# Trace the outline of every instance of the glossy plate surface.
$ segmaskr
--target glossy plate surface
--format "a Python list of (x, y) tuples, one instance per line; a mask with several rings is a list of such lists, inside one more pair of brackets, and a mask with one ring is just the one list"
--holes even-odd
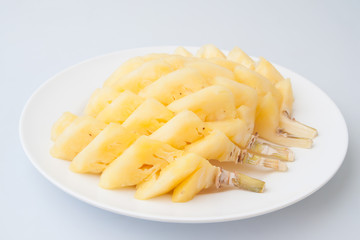
[[(348, 134), (346, 124), (339, 110), (330, 98), (310, 81), (283, 67), (276, 65), (283, 76), (291, 78), (295, 97), (294, 110), (294, 116), (301, 122), (318, 129), (319, 135), (314, 141), (313, 149), (294, 149), (296, 161), (288, 164), (289, 171), (284, 173), (265, 170), (257, 168), (243, 168), (243, 172), (266, 181), (266, 191), (261, 194), (238, 190), (223, 191), (215, 193), (206, 192), (198, 195), (192, 201), (185, 203), (171, 203), (171, 196), (167, 195), (145, 201), (133, 199), (134, 189), (125, 189), (112, 191), (101, 189), (98, 185), (98, 176), (76, 174), (68, 170), (69, 162), (52, 158), (49, 153), (51, 144), (50, 137), (50, 130), (52, 125), (64, 111), (70, 111), (76, 114), (81, 114), (84, 107), (91, 94), (96, 88), (101, 87), (106, 78), (123, 62), (132, 57), (144, 55), (150, 53), (172, 53), (175, 47), (154, 47), (122, 51), (90, 59), (67, 69), (50, 79), (35, 91), (25, 106), (20, 122), (20, 135), (24, 150), (35, 167), (50, 181), (58, 187), (76, 198), (103, 209), (128, 216), (158, 221), (195, 223), (216, 222), (235, 220), (252, 217), (281, 209), (309, 196), (329, 181), (341, 165), (346, 153), (348, 142)], [(198, 48), (187, 47), (194, 53)]]

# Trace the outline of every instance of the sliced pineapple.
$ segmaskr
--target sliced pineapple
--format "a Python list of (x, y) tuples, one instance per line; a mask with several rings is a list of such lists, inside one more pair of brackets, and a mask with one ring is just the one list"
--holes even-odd
[(191, 53), (183, 47), (177, 47), (174, 52), (174, 54), (186, 57), (191, 57), (193, 56), (192, 53)]
[(155, 131), (163, 125), (172, 118), (174, 114), (162, 104), (155, 99), (149, 98), (144, 101), (125, 121), (123, 124), (124, 127), (141, 135), (149, 135)]
[(139, 96), (135, 94), (128, 90), (127, 90), (123, 92), (100, 112), (97, 116), (97, 120), (98, 119), (106, 123), (115, 122), (119, 123), (123, 123), (132, 113), (144, 100)]
[(56, 140), (61, 133), (77, 118), (77, 116), (69, 112), (65, 112), (54, 124), (52, 127), (51, 132), (51, 139), (52, 141), (56, 141)]
[(146, 136), (141, 136), (104, 170), (100, 178), (100, 186), (107, 189), (112, 189), (136, 185), (144, 180), (152, 174), (165, 167), (171, 162), (182, 155), (184, 151), (177, 150), (169, 145), (156, 140), (151, 139)]
[(88, 116), (79, 117), (72, 122), (57, 138), (50, 150), (51, 155), (56, 158), (67, 160), (71, 160), (89, 144), (106, 126), (106, 124), (92, 117)]
[(90, 98), (84, 112), (85, 112), (86, 115), (90, 116), (95, 117), (108, 105), (116, 98), (120, 95), (120, 92), (116, 91), (116, 90), (109, 87), (105, 87), (100, 89), (96, 89)]
[(199, 60), (188, 61), (184, 63), (184, 67), (186, 67), (193, 68), (199, 71), (205, 78), (210, 80), (217, 76), (221, 76), (230, 79), (235, 79), (234, 73), (228, 69), (211, 62), (204, 60), (199, 59)]
[(176, 159), (157, 173), (153, 174), (150, 178), (143, 182), (137, 185), (137, 190), (135, 194), (135, 198), (143, 200), (152, 198), (166, 193), (172, 190), (190, 175), (198, 168), (201, 161), (205, 161), (206, 160), (197, 155), (189, 153)]
[(197, 51), (196, 56), (196, 57), (208, 59), (211, 58), (221, 58), (225, 59), (226, 58), (225, 56), (215, 45), (211, 44), (208, 44), (203, 46)]
[(190, 111), (186, 110), (181, 112), (174, 117), (164, 125), (150, 135), (150, 138), (164, 142), (178, 149), (183, 149), (186, 145), (195, 141), (199, 139), (204, 136), (205, 129), (205, 125), (197, 115)]
[(284, 78), (274, 66), (264, 58), (262, 57), (261, 56), (256, 66), (255, 71), (257, 72), (272, 82), (272, 84), (275, 84), (279, 82), (280, 81), (284, 80)]
[(234, 96), (231, 91), (227, 88), (222, 86), (210, 86), (199, 91), (182, 98), (171, 103), (168, 107), (171, 111), (178, 113), (184, 110), (189, 110), (195, 113), (198, 117), (204, 121), (215, 121), (227, 119), (235, 118), (236, 114), (235, 101)]
[(141, 91), (140, 91), (139, 95), (145, 98), (151, 97), (156, 99), (165, 105), (167, 105), (176, 100), (188, 95), (201, 89), (209, 85), (209, 82), (200, 74), (198, 70), (190, 68), (182, 68), (162, 77), (153, 83), (146, 87)]
[(70, 167), (71, 170), (78, 173), (101, 173), (106, 167), (109, 164), (115, 159), (131, 145), (138, 137), (138, 135), (126, 129), (119, 124), (115, 123), (110, 123), (100, 134), (96, 136), (94, 140), (89, 143), (72, 161)]
[(253, 69), (255, 68), (255, 62), (243, 51), (239, 48), (238, 47), (234, 47), (229, 53), (227, 57), (227, 59), (233, 61), (242, 65), (246, 67), (246, 68)]

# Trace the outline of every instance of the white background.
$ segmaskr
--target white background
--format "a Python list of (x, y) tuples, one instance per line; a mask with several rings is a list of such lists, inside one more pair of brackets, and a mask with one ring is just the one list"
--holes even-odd
[[(184, 1), (153, 1), (0, 1), (0, 162), (0, 239), (190, 239), (340, 239), (357, 239), (360, 216), (360, 139), (359, 115), (360, 65), (360, 3), (356, 1)], [(38, 173), (24, 154), (18, 136), (18, 123), (23, 106), (33, 91), (42, 83), (61, 70), (88, 58), (128, 48), (164, 45), (190, 45), (197, 46), (212, 43), (223, 49), (230, 49), (237, 44), (252, 56), (264, 56), (273, 61), (299, 73), (315, 83), (333, 99), (343, 113), (348, 125), (350, 137), (349, 148), (344, 164), (332, 180), (316, 193), (296, 204), (276, 212), (245, 220), (212, 224), (176, 224), (153, 222), (121, 216), (98, 209), (80, 201), (59, 190)]]

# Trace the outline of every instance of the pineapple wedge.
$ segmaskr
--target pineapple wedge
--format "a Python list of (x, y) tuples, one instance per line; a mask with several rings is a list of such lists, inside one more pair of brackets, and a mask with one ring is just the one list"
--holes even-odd
[(199, 60), (188, 61), (184, 63), (184, 67), (186, 67), (193, 68), (197, 70), (208, 80), (210, 80), (217, 76), (221, 76), (230, 79), (235, 79), (234, 73), (228, 69), (211, 62), (204, 60), (199, 59)]
[(236, 114), (235, 101), (234, 96), (231, 91), (227, 88), (222, 86), (215, 86), (215, 85), (206, 88), (175, 101), (168, 105), (168, 109), (176, 113), (178, 113), (184, 110), (189, 110), (193, 112), (203, 121), (215, 121), (227, 119), (235, 118)]
[(56, 140), (61, 133), (77, 118), (77, 116), (69, 112), (65, 112), (54, 124), (52, 127), (51, 132), (51, 139), (52, 141), (56, 141)]
[(57, 138), (54, 144), (50, 150), (50, 153), (53, 157), (71, 161), (74, 157), (86, 147), (106, 126), (106, 124), (89, 116), (85, 116), (83, 117), (79, 117), (72, 122)]
[(203, 190), (215, 185), (216, 178), (219, 174), (219, 168), (212, 165), (204, 159), (202, 159), (199, 164), (199, 168), (174, 189), (172, 197), (172, 201), (177, 202), (186, 202), (194, 198), (196, 194)]
[(174, 54), (186, 57), (191, 57), (193, 56), (192, 53), (191, 53), (183, 47), (177, 47), (174, 52)]
[(176, 159), (170, 163), (160, 171), (155, 173), (148, 179), (141, 183), (137, 185), (137, 190), (135, 194), (135, 198), (143, 200), (149, 199), (169, 192), (173, 189), (190, 175), (198, 168), (201, 161), (206, 161), (206, 160), (194, 154), (189, 153)]
[(100, 112), (97, 116), (96, 118), (106, 123), (114, 122), (119, 123), (123, 123), (132, 113), (144, 100), (142, 98), (128, 90), (126, 90), (123, 92)]
[(242, 65), (246, 67), (246, 68), (253, 69), (251, 70), (255, 69), (255, 62), (243, 51), (239, 48), (238, 47), (234, 47), (229, 53), (227, 57), (228, 60), (233, 61)]
[(164, 125), (150, 135), (150, 138), (164, 142), (178, 149), (183, 149), (186, 145), (195, 141), (199, 139), (204, 136), (205, 128), (205, 124), (199, 119), (197, 115), (190, 111), (186, 110), (181, 112), (174, 117)]
[(172, 118), (175, 115), (162, 104), (155, 99), (149, 98), (144, 101), (125, 121), (123, 124), (124, 127), (141, 135), (150, 135), (159, 128)]
[(157, 80), (162, 76), (167, 74), (175, 70), (175, 68), (162, 58), (154, 60), (145, 63), (141, 66), (135, 70), (123, 77), (113, 84), (113, 88), (121, 92), (125, 90), (129, 90), (137, 94), (140, 90), (149, 85), (153, 82)]
[(262, 57), (261, 56), (256, 66), (255, 71), (257, 72), (272, 82), (272, 84), (275, 84), (279, 82), (280, 81), (284, 80), (284, 78), (273, 65), (264, 58)]
[(90, 98), (84, 112), (85, 112), (85, 115), (95, 117), (108, 105), (116, 98), (121, 94), (117, 91), (109, 87), (105, 87), (100, 89), (96, 89)]
[(208, 44), (203, 46), (197, 51), (196, 56), (196, 57), (208, 59), (211, 58), (221, 58), (225, 59), (226, 57), (215, 45), (211, 44)]
[(198, 70), (190, 68), (182, 68), (162, 77), (139, 92), (139, 96), (146, 98), (152, 97), (156, 99), (165, 105), (167, 105), (174, 101), (190, 94), (208, 86), (209, 82), (200, 74)]
[(126, 129), (119, 124), (115, 123), (110, 123), (100, 134), (96, 136), (94, 140), (89, 143), (73, 160), (70, 165), (70, 169), (74, 172), (81, 173), (93, 173), (97, 174), (102, 172), (106, 167), (132, 144), (138, 137), (138, 135)]
[(107, 189), (112, 189), (136, 185), (143, 181), (152, 174), (165, 167), (183, 154), (183, 151), (175, 149), (169, 145), (156, 140), (151, 139), (146, 136), (141, 136), (117, 158), (112, 162), (108, 166), (101, 175), (100, 180), (100, 186)]

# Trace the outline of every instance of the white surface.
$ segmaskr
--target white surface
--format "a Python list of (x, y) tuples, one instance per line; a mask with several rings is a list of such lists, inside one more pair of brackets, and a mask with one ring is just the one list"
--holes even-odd
[[(182, 1), (175, 4), (164, 1), (130, 2), (104, 1), (97, 3), (93, 1), (21, 1), (7, 1), (0, 5), (0, 76), (1, 137), (0, 198), (0, 239), (7, 239), (144, 239), (197, 239), (201, 238), (212, 239), (241, 237), (245, 239), (323, 239), (356, 238), (360, 213), (359, 201), (360, 161), (359, 93), (360, 85), (358, 70), (358, 57), (360, 53), (359, 1), (255, 1), (218, 1)], [(250, 54), (256, 56), (262, 55), (306, 77), (326, 92), (340, 108), (347, 122), (350, 136), (348, 153), (343, 165), (333, 179), (316, 193), (296, 204), (279, 211), (255, 218), (225, 223), (192, 225), (160, 223), (124, 217), (98, 209), (71, 197), (50, 183), (33, 167), (21, 148), (18, 136), (18, 123), (21, 111), (27, 99), (38, 86), (56, 73), (69, 66), (91, 57), (123, 49), (159, 45), (200, 45), (209, 42), (226, 49), (238, 45)]]
[[(281, 74), (292, 81), (296, 101), (294, 105), (294, 113), (297, 119), (317, 129), (320, 134), (315, 140), (313, 149), (293, 149), (297, 160), (293, 163), (288, 163), (290, 170), (284, 173), (249, 167), (246, 171), (242, 166), (243, 172), (266, 182), (266, 191), (262, 194), (256, 194), (246, 191), (233, 190), (210, 194), (200, 194), (195, 199), (184, 204), (172, 203), (169, 195), (156, 198), (146, 201), (141, 201), (134, 199), (134, 189), (123, 189), (110, 191), (102, 189), (98, 186), (98, 176), (75, 174), (69, 170), (69, 162), (52, 158), (48, 150), (52, 143), (49, 138), (52, 125), (64, 111), (70, 111), (78, 115), (82, 115), (84, 106), (94, 90), (102, 85), (105, 79), (117, 68), (119, 64), (131, 58), (152, 53), (173, 53), (176, 47), (151, 47), (149, 48), (132, 49), (97, 57), (78, 64), (57, 74), (38, 89), (29, 100), (24, 109), (20, 122), (20, 134), (22, 143), (28, 156), (38, 170), (47, 178), (57, 186), (77, 198), (96, 206), (116, 213), (139, 218), (167, 222), (198, 223), (219, 222), (247, 218), (271, 212), (292, 204), (306, 197), (324, 185), (335, 173), (343, 161), (346, 152), (348, 141), (347, 128), (342, 115), (328, 96), (310, 82), (297, 74), (283, 67), (277, 66)], [(186, 47), (189, 51), (195, 53), (199, 47), (194, 48)], [(336, 153), (327, 150), (338, 148)], [(68, 92), (65, 99), (63, 92)], [(322, 109), (321, 114), (316, 110)]]

